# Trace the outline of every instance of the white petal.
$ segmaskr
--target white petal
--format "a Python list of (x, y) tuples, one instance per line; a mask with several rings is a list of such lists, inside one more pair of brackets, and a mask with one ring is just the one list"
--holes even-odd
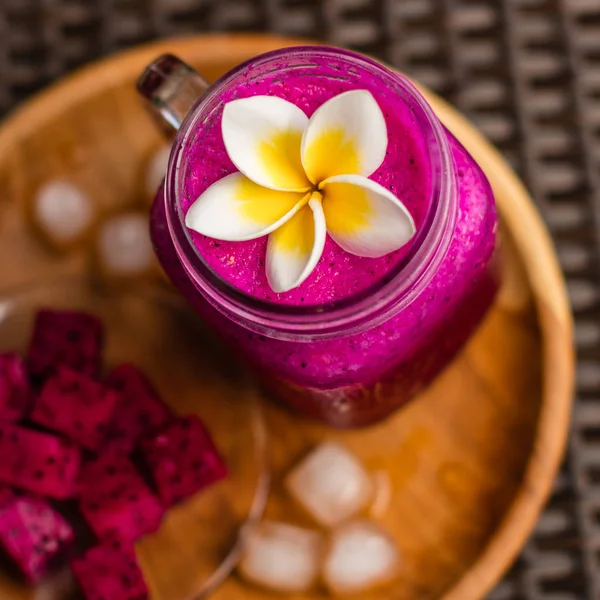
[(308, 195), (303, 193), (274, 191), (257, 185), (240, 173), (234, 173), (218, 181), (211, 186), (192, 204), (186, 215), (186, 226), (206, 236), (226, 241), (243, 241), (257, 238), (266, 235), (280, 226), (294, 215), (303, 205), (303, 198)]
[(346, 92), (332, 98), (320, 107), (311, 118), (302, 139), (302, 163), (311, 182), (318, 183), (329, 177), (344, 174), (357, 174), (368, 176), (378, 169), (384, 160), (388, 142), (386, 122), (381, 110), (371, 93), (365, 90), (355, 90)]
[(373, 498), (374, 487), (371, 478), (357, 457), (342, 445), (334, 442), (325, 442), (308, 455), (289, 475), (286, 480), (286, 486), (290, 493), (318, 523), (326, 527), (333, 527), (365, 510)]
[(278, 97), (264, 96), (255, 96), (233, 101), (225, 105), (222, 120), (222, 133), (225, 146), (231, 160), (240, 171), (257, 184), (276, 190), (300, 191), (309, 189), (309, 183), (303, 169), (300, 154), (302, 136), (309, 119), (302, 110), (293, 104)]
[(328, 232), (337, 244), (349, 253), (364, 257), (381, 257), (405, 245), (415, 234), (416, 228), (412, 217), (402, 202), (388, 190), (379, 184), (359, 175), (340, 175), (324, 181), (322, 185), (323, 205)]
[(288, 291), (300, 285), (311, 273), (321, 257), (326, 239), (326, 227), (322, 204), (318, 193), (315, 193), (308, 203), (291, 219), (269, 236), (266, 259), (267, 279), (272, 289), (278, 293)]

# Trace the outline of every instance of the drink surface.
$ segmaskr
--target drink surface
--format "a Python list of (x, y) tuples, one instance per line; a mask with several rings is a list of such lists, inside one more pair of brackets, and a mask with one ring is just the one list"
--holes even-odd
[[(258, 82), (243, 83), (223, 95), (222, 102), (258, 95), (268, 95), (280, 97), (298, 106), (310, 117), (318, 107), (334, 96), (350, 90), (363, 89), (370, 91), (377, 101), (385, 117), (388, 134), (388, 145), (385, 159), (381, 167), (369, 178), (390, 190), (403, 202), (411, 214), (419, 230), (429, 207), (430, 187), (430, 169), (425, 142), (408, 105), (400, 98), (386, 91), (380, 80), (367, 73), (355, 74), (323, 64), (319, 73), (304, 74), (293, 72), (269, 76)], [(245, 242), (226, 242), (209, 238), (191, 231), (193, 242), (209, 266), (220, 277), (240, 290), (259, 299), (282, 304), (301, 305), (323, 304), (350, 296), (378, 282), (411, 252), (412, 241), (398, 250), (380, 258), (365, 258), (347, 253), (328, 237), (323, 255), (315, 270), (302, 285), (288, 292), (275, 294), (267, 282), (264, 263), (267, 237)], [(188, 149), (183, 172), (185, 191), (181, 206), (184, 212), (214, 182), (237, 170), (227, 155), (221, 132), (220, 114), (196, 132)]]

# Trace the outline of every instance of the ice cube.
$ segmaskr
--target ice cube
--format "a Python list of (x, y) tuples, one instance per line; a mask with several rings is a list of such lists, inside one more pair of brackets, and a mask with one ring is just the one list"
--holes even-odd
[(146, 165), (145, 178), (145, 190), (149, 198), (154, 198), (159, 187), (165, 177), (171, 150), (171, 144), (164, 144), (153, 152), (150, 156)]
[(393, 486), (388, 471), (382, 469), (374, 472), (372, 477), (374, 493), (374, 497), (369, 509), (369, 515), (375, 518), (381, 517), (386, 513), (390, 506), (393, 496)]
[(150, 238), (148, 216), (140, 213), (126, 213), (109, 219), (101, 226), (98, 237), (98, 250), (100, 262), (104, 270), (116, 275), (126, 276), (139, 274), (145, 272), (152, 267), (154, 258), (152, 244)]
[(389, 535), (375, 522), (367, 520), (356, 520), (344, 524), (333, 533), (323, 567), (323, 579), (328, 589), (335, 594), (348, 594), (361, 592), (378, 587), (390, 582), (397, 576), (400, 558), (398, 549)]
[(286, 486), (291, 494), (309, 513), (317, 522), (327, 527), (332, 527), (355, 516), (366, 509), (373, 498), (374, 488), (372, 479), (362, 464), (350, 451), (340, 444), (333, 442), (325, 442), (308, 455), (289, 475), (286, 480)]
[(45, 183), (36, 193), (33, 200), (33, 219), (36, 225), (49, 242), (60, 247), (67, 246), (79, 240), (91, 227), (95, 218), (95, 207), (90, 197), (74, 184), (65, 180), (53, 180)]
[(239, 565), (240, 574), (249, 581), (271, 590), (287, 593), (296, 593), (308, 590), (315, 584), (319, 574), (323, 556), (323, 537), (319, 532), (273, 521), (266, 521), (245, 531), (243, 555)]

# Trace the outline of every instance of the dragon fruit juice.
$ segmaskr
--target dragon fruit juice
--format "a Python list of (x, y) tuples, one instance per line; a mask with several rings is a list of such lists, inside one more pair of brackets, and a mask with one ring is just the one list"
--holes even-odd
[[(151, 225), (155, 249), (168, 275), (192, 305), (257, 371), (276, 396), (303, 413), (342, 427), (365, 425), (384, 418), (423, 388), (451, 359), (470, 336), (492, 302), (496, 288), (494, 261), (496, 214), (492, 191), (483, 173), (463, 147), (439, 123), (421, 96), (406, 80), (371, 61), (337, 49), (301, 48), (275, 52), (239, 67), (210, 90), (183, 125), (175, 144), (167, 179), (154, 204)], [(211, 184), (236, 170), (224, 149), (220, 125), (223, 103), (253, 95), (275, 95), (294, 103), (309, 116), (323, 103), (339, 93), (354, 89), (366, 89), (374, 96), (385, 117), (389, 139), (385, 160), (371, 178), (392, 191), (406, 206), (414, 219), (418, 234), (405, 246), (381, 258), (363, 258), (345, 252), (328, 237), (321, 260), (305, 282), (288, 292), (274, 294), (266, 280), (264, 266), (266, 238), (245, 242), (223, 242), (186, 230), (181, 221), (192, 202)]]

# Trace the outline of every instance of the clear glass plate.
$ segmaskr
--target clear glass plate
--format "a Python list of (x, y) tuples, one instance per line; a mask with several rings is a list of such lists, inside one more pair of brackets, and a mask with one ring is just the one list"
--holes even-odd
[[(263, 421), (258, 394), (239, 366), (174, 294), (160, 287), (140, 286), (117, 290), (100, 289), (82, 278), (47, 282), (0, 296), (0, 351), (25, 351), (36, 312), (43, 307), (86, 311), (101, 317), (106, 329), (105, 364), (107, 369), (122, 362), (133, 362), (148, 375), (167, 403), (179, 414), (197, 414), (205, 421), (230, 470), (229, 477), (169, 512), (159, 532), (140, 541), (137, 546), (138, 556), (154, 600), (187, 600), (203, 596), (220, 583), (234, 568), (239, 548), (240, 528), (262, 516), (268, 492), (269, 482), (266, 452), (266, 431)], [(68, 574), (58, 574), (37, 590), (19, 589), (16, 583), (5, 582), (15, 591), (15, 598), (62, 600), (69, 595), (72, 584)], [(4, 575), (0, 575), (0, 589), (5, 589)]]

